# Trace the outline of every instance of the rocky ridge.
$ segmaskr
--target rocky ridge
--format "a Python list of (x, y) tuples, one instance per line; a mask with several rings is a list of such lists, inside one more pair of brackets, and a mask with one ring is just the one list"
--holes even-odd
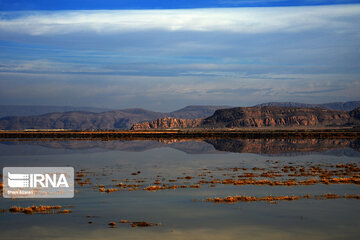
[(339, 127), (359, 125), (360, 123), (360, 107), (349, 112), (330, 110), (319, 108), (298, 108), (271, 106), (265, 107), (243, 107), (217, 110), (213, 115), (207, 118), (191, 119), (161, 118), (153, 121), (134, 124), (131, 130), (158, 129), (198, 128), (205, 128), (209, 129), (216, 128), (250, 128), (273, 127)]

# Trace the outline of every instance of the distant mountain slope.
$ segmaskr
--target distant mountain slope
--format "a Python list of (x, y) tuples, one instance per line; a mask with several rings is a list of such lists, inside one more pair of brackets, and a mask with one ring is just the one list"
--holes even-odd
[(25, 116), (40, 115), (49, 113), (60, 112), (81, 111), (98, 113), (101, 112), (110, 111), (111, 109), (104, 108), (86, 107), (82, 107), (60, 106), (52, 106), (30, 105), (0, 105), (0, 117), (11, 116)]
[(271, 102), (255, 105), (255, 107), (275, 106), (284, 107), (299, 107), (312, 108), (316, 107), (323, 108), (331, 110), (337, 110), (350, 111), (356, 108), (360, 107), (360, 101), (351, 101), (347, 102), (338, 102), (319, 104), (310, 104), (294, 102)]
[(8, 130), (29, 129), (79, 129), (77, 130), (86, 129), (127, 129), (136, 123), (142, 121), (150, 121), (164, 116), (163, 113), (154, 112), (141, 109), (124, 109), (126, 110), (111, 111), (100, 113), (80, 112), (51, 113), (38, 116), (8, 117), (0, 118), (0, 129)]
[(359, 108), (360, 106), (360, 101), (351, 101), (349, 102), (337, 102), (331, 103), (319, 104), (319, 107), (322, 107), (327, 109), (338, 110), (350, 111), (356, 108)]
[(182, 109), (169, 113), (161, 113), (137, 108), (133, 109), (126, 109), (97, 113), (86, 111), (59, 112), (28, 116), (9, 116), (0, 118), (0, 129), (9, 130), (34, 129), (116, 129), (128, 129), (136, 123), (146, 121), (150, 121), (169, 116), (179, 116), (191, 119), (192, 118), (196, 119), (197, 118), (210, 116), (218, 109), (226, 107), (224, 106), (189, 106)]
[(242, 107), (218, 110), (210, 117), (203, 119), (185, 119), (163, 118), (148, 122), (138, 123), (132, 127), (133, 130), (154, 129), (203, 128), (209, 129), (216, 128), (248, 128), (271, 127), (323, 127), (346, 126), (360, 125), (360, 107), (349, 112), (330, 110), (319, 108), (296, 108), (272, 106), (268, 106), (266, 107)]
[(201, 105), (191, 105), (172, 112), (170, 112), (167, 116), (175, 118), (189, 119), (202, 118), (210, 116), (217, 110), (219, 109), (232, 108), (228, 106), (221, 106)]

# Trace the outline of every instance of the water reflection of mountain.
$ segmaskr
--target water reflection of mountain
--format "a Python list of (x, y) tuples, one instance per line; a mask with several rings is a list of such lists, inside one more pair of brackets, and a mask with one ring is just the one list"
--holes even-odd
[(242, 153), (249, 153), (269, 155), (298, 155), (319, 153), (332, 155), (360, 157), (360, 140), (336, 139), (209, 139), (205, 140), (193, 139), (161, 139), (157, 140), (138, 140), (134, 141), (120, 140), (99, 141), (91, 140), (77, 140), (27, 141), (14, 141), (0, 142), (0, 155), (11, 155), (62, 154), (70, 152), (89, 152), (110, 151), (114, 150), (119, 151), (140, 152), (158, 148), (169, 147), (190, 154), (209, 154), (225, 152)]
[(216, 150), (228, 152), (247, 153), (274, 155), (297, 155), (315, 153), (321, 153), (333, 155), (360, 156), (360, 140), (336, 139), (210, 139), (205, 141), (214, 146)]
[(200, 140), (188, 140), (174, 139), (172, 140), (167, 139), (163, 140), (136, 140), (132, 141), (116, 140), (105, 141), (91, 140), (70, 140), (48, 141), (16, 141), (0, 142), (0, 155), (13, 155), (26, 154), (27, 151), (30, 154), (58, 154), (77, 151), (80, 152), (95, 152), (111, 150), (133, 152), (140, 152), (158, 148), (169, 147), (190, 154), (203, 154), (207, 153), (209, 154), (218, 152), (212, 145)]

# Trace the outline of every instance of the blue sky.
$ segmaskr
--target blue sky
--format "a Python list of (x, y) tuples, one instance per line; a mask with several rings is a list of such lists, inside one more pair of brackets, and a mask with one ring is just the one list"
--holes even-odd
[(101, 10), (128, 9), (168, 9), (201, 8), (211, 8), (234, 7), (264, 7), (287, 6), (304, 6), (323, 5), (344, 4), (359, 3), (359, 0), (195, 0), (123, 0), (50, 0), (4, 0), (6, 1), (0, 0), (0, 10), (10, 11), (23, 10), (96, 10), (103, 9)]
[(92, 1), (88, 0), (56, 1), (0, 1), (0, 104), (23, 104), (93, 106), (116, 108), (141, 107), (161, 111), (168, 111), (192, 104), (206, 104), (246, 106), (268, 101), (294, 101), (316, 103), (337, 101), (360, 100), (360, 1), (310, 1), (254, 0), (234, 1), (230, 0), (208, 1)]

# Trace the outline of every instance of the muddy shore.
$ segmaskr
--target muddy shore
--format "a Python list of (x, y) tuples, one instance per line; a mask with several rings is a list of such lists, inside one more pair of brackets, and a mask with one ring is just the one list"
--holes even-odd
[(356, 139), (360, 138), (360, 129), (350, 128), (339, 129), (338, 127), (334, 129), (298, 129), (294, 130), (288, 129), (258, 129), (230, 130), (226, 129), (218, 130), (166, 130), (132, 131), (134, 130), (96, 130), (92, 131), (70, 130), (32, 130), (12, 131), (0, 130), (0, 138), (52, 138), (91, 139), (133, 139), (140, 140), (166, 138), (205, 138), (209, 139), (214, 138), (251, 138), (255, 139), (260, 138), (325, 138), (348, 139)]

